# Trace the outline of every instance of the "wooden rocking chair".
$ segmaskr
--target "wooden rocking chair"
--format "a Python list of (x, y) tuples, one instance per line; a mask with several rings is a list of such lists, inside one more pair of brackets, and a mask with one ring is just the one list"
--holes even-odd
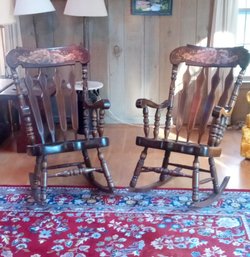
[[(144, 123), (144, 137), (140, 136), (136, 137), (136, 144), (143, 148), (132, 178), (130, 184), (131, 191), (140, 191), (150, 189), (154, 187), (162, 185), (174, 177), (183, 177), (192, 179), (192, 205), (198, 207), (202, 207), (210, 204), (221, 195), (229, 180), (227, 175), (220, 185), (216, 173), (214, 157), (219, 157), (221, 153), (220, 144), (230, 119), (238, 94), (242, 81), (245, 70), (249, 62), (249, 54), (247, 50), (242, 47), (226, 48), (208, 48), (190, 45), (187, 45), (173, 50), (170, 55), (170, 61), (172, 64), (172, 69), (171, 80), (168, 99), (159, 104), (147, 99), (137, 99), (136, 106), (143, 109)], [(150, 167), (145, 165), (145, 160), (150, 149), (164, 150), (164, 156), (162, 164), (158, 167)], [(141, 174), (149, 172), (158, 173), (160, 178), (157, 182), (147, 185), (137, 186), (138, 179)], [(199, 189), (201, 184), (212, 183), (213, 190), (209, 197), (204, 199), (200, 197)], [(193, 156), (193, 161), (189, 164), (181, 162), (183, 154)], [(200, 157), (207, 158), (209, 169), (200, 167)], [(150, 116), (152, 108), (156, 110), (153, 116), (154, 122), (152, 131), (150, 133)], [(181, 66), (185, 68), (179, 84), (176, 83), (179, 71)], [(233, 69), (239, 65), (240, 70), (235, 83), (234, 78)], [(160, 139), (161, 125), (161, 116), (164, 116), (163, 135)], [(174, 161), (170, 159), (172, 153), (176, 153), (179, 157), (175, 157)], [(192, 100), (188, 102), (188, 93), (191, 89)], [(201, 178), (201, 172), (209, 174), (209, 177)], [(223, 89), (219, 96), (219, 83)], [(221, 74), (225, 79), (220, 79)]]
[[(83, 174), (89, 181), (93, 185), (104, 191), (113, 192), (114, 186), (108, 167), (100, 148), (109, 146), (109, 142), (108, 138), (103, 136), (104, 128), (104, 111), (110, 107), (110, 103), (106, 98), (93, 103), (89, 100), (88, 93), (87, 75), (88, 75), (87, 65), (89, 61), (89, 54), (87, 50), (78, 46), (65, 47), (32, 49), (17, 48), (10, 51), (6, 57), (7, 64), (11, 69), (12, 74), (16, 88), (19, 101), (22, 120), (26, 128), (28, 142), (27, 149), (28, 154), (36, 157), (36, 161), (34, 172), (30, 174), (30, 181), (33, 194), (36, 201), (43, 204), (46, 202), (46, 191), (48, 178), (74, 176)], [(84, 135), (80, 137), (77, 133), (78, 129), (78, 113), (77, 96), (75, 88), (76, 79), (82, 81), (83, 125)], [(49, 155), (51, 160), (54, 155), (76, 151), (80, 152), (81, 161), (68, 163), (67, 156), (63, 159), (63, 163), (54, 165), (48, 162)], [(98, 159), (99, 167), (93, 167), (90, 158), (89, 149), (96, 149)], [(106, 183), (99, 183), (95, 177), (94, 173), (98, 173), (103, 174)], [(22, 78), (18, 76), (23, 72), (18, 70), (21, 66), (24, 69)]]

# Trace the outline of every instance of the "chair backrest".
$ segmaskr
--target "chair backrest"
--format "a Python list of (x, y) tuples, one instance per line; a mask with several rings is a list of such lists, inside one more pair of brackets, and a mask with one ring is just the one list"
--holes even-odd
[[(93, 111), (93, 119), (89, 118), (89, 114), (88, 107), (92, 104), (88, 97), (88, 89), (87, 80), (88, 72), (87, 65), (90, 59), (88, 51), (80, 46), (69, 46), (66, 47), (30, 49), (18, 48), (11, 50), (6, 57), (6, 61), (11, 69), (19, 100), (21, 113), (25, 123), (29, 144), (52, 142), (59, 140), (68, 140), (69, 133), (69, 129), (75, 133), (72, 139), (77, 139), (78, 121), (78, 107), (77, 94), (75, 88), (76, 80), (82, 81), (82, 91), (84, 114), (83, 116), (85, 129), (84, 134), (87, 139), (92, 132), (96, 136), (98, 132), (102, 133), (102, 128), (97, 131), (97, 124), (103, 125), (103, 122), (97, 122), (97, 118), (98, 114)], [(91, 121), (93, 121), (93, 132), (89, 129)], [(23, 68), (23, 72), (19, 70), (19, 66)], [(23, 77), (18, 75), (23, 73)], [(55, 117), (59, 117), (59, 121)]]
[[(176, 135), (175, 140), (200, 143), (202, 142), (211, 146), (218, 146), (223, 136), (234, 107), (242, 81), (245, 70), (249, 62), (249, 54), (247, 50), (242, 47), (226, 48), (211, 48), (188, 45), (173, 50), (170, 55), (170, 60), (172, 67), (171, 81), (168, 100), (159, 105), (159, 109), (156, 113), (155, 117), (154, 138), (158, 138), (160, 119), (160, 110), (163, 106), (167, 106), (164, 135), (165, 140), (169, 138), (170, 130)], [(194, 139), (192, 133), (194, 130), (198, 131), (198, 136)], [(240, 67), (238, 74), (234, 73), (236, 66)], [(184, 71), (179, 79), (178, 76), (184, 66)], [(205, 132), (209, 127), (209, 133)], [(173, 130), (172, 122), (175, 125)], [(203, 139), (206, 133), (207, 138)]]

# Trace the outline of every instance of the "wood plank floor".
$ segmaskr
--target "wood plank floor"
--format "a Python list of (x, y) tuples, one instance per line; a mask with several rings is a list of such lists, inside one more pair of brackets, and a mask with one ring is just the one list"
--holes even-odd
[[(120, 125), (106, 125), (105, 135), (110, 138), (110, 146), (103, 151), (114, 180), (116, 186), (128, 186), (131, 177), (141, 150), (141, 148), (135, 145), (135, 137), (138, 135), (143, 135), (141, 126)], [(225, 135), (222, 145), (222, 156), (216, 160), (219, 177), (220, 180), (226, 175), (231, 177), (227, 188), (236, 189), (250, 189), (250, 160), (245, 160), (240, 154), (241, 130), (228, 130)], [(29, 184), (28, 177), (28, 173), (32, 171), (34, 163), (34, 158), (21, 153), (16, 153), (14, 135), (0, 145), (0, 185), (24, 185)], [(49, 184), (82, 185), (88, 185), (88, 182), (82, 177), (60, 178), (50, 180)], [(175, 187), (186, 188), (191, 186), (190, 179), (175, 178), (162, 187)], [(161, 164), (162, 160), (162, 153), (157, 151), (152, 152), (153, 160), (149, 163), (153, 165), (157, 163)], [(62, 162), (64, 158), (75, 160), (73, 159), (80, 156), (78, 154), (62, 154), (60, 158), (56, 157), (56, 162)], [(191, 161), (187, 156), (172, 156), (178, 158), (184, 163)], [(144, 175), (141, 184), (145, 183), (154, 177), (153, 175)], [(94, 157), (95, 153), (90, 154)], [(205, 160), (203, 165), (206, 165)]]

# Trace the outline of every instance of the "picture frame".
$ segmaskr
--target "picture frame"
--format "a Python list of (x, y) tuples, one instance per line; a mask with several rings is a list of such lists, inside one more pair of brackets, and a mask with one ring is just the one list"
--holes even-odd
[(151, 16), (154, 15), (171, 16), (172, 14), (172, 0), (131, 0), (131, 13), (134, 15), (147, 15)]

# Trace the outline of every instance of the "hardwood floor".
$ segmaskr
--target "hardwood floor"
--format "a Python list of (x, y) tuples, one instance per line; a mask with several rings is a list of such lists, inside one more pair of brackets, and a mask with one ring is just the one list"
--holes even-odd
[[(110, 139), (110, 146), (103, 151), (114, 180), (116, 186), (128, 186), (139, 155), (142, 149), (135, 145), (135, 136), (143, 134), (141, 126), (111, 124), (113, 125), (106, 125), (105, 133)], [(241, 130), (228, 130), (225, 135), (222, 145), (222, 156), (216, 159), (218, 174), (220, 180), (226, 175), (231, 177), (227, 188), (234, 189), (250, 189), (250, 160), (245, 160), (240, 154)], [(24, 185), (29, 184), (28, 177), (28, 173), (32, 171), (34, 163), (34, 158), (24, 153), (16, 153), (14, 135), (0, 145), (0, 185)], [(89, 185), (83, 177), (72, 177), (70, 178), (58, 178), (49, 181), (49, 184), (84, 185)], [(186, 188), (191, 186), (189, 179), (175, 178), (162, 187), (175, 187)], [(77, 154), (63, 154), (60, 158), (56, 157), (56, 161), (60, 162), (65, 158), (74, 160)], [(157, 163), (161, 163), (162, 153), (154, 152), (153, 157), (152, 164)], [(142, 184), (149, 180), (153, 176), (147, 175), (143, 177)], [(181, 156), (182, 162), (193, 161), (187, 157)], [(181, 158), (177, 155), (173, 158)]]

